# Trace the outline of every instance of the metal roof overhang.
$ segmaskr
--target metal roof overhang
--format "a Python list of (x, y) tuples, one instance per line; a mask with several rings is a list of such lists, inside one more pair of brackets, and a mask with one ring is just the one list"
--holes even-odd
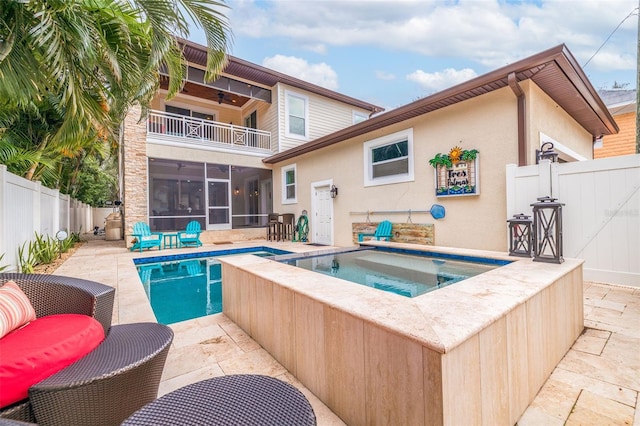
[[(222, 73), (225, 76), (235, 77), (239, 80), (265, 87), (271, 88), (280, 83), (286, 84), (301, 89), (360, 108), (376, 113), (384, 110), (383, 108), (339, 93), (278, 72), (229, 55), (227, 55), (227, 63)], [(178, 42), (181, 46), (185, 57), (187, 61), (200, 66), (205, 67), (207, 58), (206, 47), (187, 40), (178, 38)]]
[(595, 137), (615, 133), (619, 130), (612, 116), (571, 54), (563, 44), (496, 70), (440, 92), (377, 116), (370, 119), (267, 158), (263, 162), (273, 164), (358, 136), (488, 93), (508, 86), (508, 74), (514, 73), (518, 82), (530, 79), (538, 86), (581, 125)]

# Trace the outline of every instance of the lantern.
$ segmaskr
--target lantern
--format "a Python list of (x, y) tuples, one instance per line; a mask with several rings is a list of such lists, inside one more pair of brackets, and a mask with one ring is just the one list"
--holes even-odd
[(516, 214), (512, 219), (507, 220), (509, 228), (509, 254), (514, 256), (531, 257), (531, 244), (532, 234), (531, 236), (532, 221), (530, 217), (522, 213), (520, 214)]
[(552, 263), (560, 263), (564, 262), (563, 255), (562, 226), (562, 209), (563, 203), (556, 202), (556, 198), (547, 197), (537, 198), (538, 202), (530, 205), (533, 207), (533, 214), (534, 220), (533, 227), (534, 239), (533, 237), (534, 255), (533, 260)]

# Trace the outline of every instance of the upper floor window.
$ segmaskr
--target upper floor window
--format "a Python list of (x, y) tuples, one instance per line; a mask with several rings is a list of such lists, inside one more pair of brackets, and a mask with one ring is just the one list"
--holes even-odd
[(308, 139), (308, 99), (306, 96), (295, 93), (289, 91), (285, 91), (286, 102), (285, 103), (285, 116), (286, 136), (289, 137), (301, 139)]
[(355, 124), (365, 121), (369, 118), (368, 114), (358, 111), (353, 111), (353, 124)]
[(396, 133), (365, 142), (364, 147), (365, 174), (364, 181), (364, 186), (371, 186), (410, 181), (414, 181), (413, 136), (413, 129), (408, 129)]
[(297, 202), (296, 192), (296, 175), (297, 173), (295, 164), (282, 168), (282, 186), (283, 190), (282, 201), (283, 204), (289, 204)]

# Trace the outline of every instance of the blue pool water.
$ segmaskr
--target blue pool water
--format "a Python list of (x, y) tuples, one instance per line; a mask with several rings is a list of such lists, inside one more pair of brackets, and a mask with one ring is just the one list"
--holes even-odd
[(224, 256), (243, 254), (251, 254), (264, 257), (291, 253), (286, 251), (265, 247), (256, 247), (196, 253), (188, 253), (176, 255), (134, 259), (139, 275), (152, 308), (158, 322), (164, 324), (169, 324), (222, 312), (222, 280), (221, 265), (217, 258)]
[(409, 297), (414, 297), (455, 283), (509, 263), (509, 261), (408, 250), (377, 248), (352, 251), (319, 256), (287, 259), (281, 261), (295, 266), (350, 281), (359, 284)]

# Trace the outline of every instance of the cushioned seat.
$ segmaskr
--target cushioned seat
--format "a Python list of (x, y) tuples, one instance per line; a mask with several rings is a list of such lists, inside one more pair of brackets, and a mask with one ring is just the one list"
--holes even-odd
[(98, 346), (105, 339), (104, 330), (101, 324), (94, 318), (86, 315), (74, 314), (59, 314), (39, 318), (18, 329), (13, 331), (0, 339), (0, 404), (1, 408), (22, 400), (28, 397), (28, 391), (30, 387), (73, 363), (86, 355)]

